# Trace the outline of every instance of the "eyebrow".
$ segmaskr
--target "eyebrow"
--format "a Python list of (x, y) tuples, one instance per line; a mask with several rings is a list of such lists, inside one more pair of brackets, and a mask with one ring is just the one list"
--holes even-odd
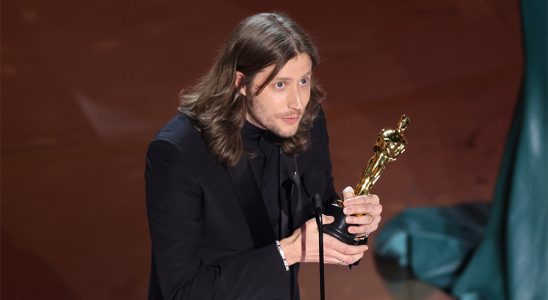
[[(292, 80), (292, 78), (288, 77), (275, 77), (270, 81), (278, 81), (276, 80), (287, 81)], [(312, 70), (306, 73), (302, 76), (299, 78), (302, 78), (307, 76), (312, 75)]]

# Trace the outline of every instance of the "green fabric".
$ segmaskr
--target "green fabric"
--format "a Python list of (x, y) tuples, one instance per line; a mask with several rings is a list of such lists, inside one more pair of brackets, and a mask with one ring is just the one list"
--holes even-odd
[(453, 289), (453, 294), (464, 300), (473, 299), (516, 299), (520, 300), (535, 299), (548, 299), (548, 274), (546, 270), (548, 266), (548, 160), (548, 96), (547, 92), (548, 80), (547, 41), (548, 43), (546, 0), (523, 0), (522, 5), (522, 17), (524, 36), (525, 68), (522, 92), (514, 118), (495, 192), (492, 211), (485, 238), (460, 277)]
[(380, 256), (395, 259), (403, 266), (408, 266), (417, 277), (447, 289), (459, 299), (466, 300), (486, 299), (535, 300), (548, 300), (548, 199), (548, 76), (547, 45), (548, 41), (547, 0), (523, 0), (522, 5), (522, 17), (524, 36), (525, 70), (521, 93), (506, 146), (485, 232), (473, 226), (483, 225), (471, 215), (467, 217), (455, 212), (460, 208), (424, 208), (407, 210), (389, 222), (376, 238), (375, 253)]
[(451, 287), (467, 259), (482, 239), (490, 206), (486, 204), (464, 204), (453, 207), (425, 207), (408, 209), (399, 214), (387, 223), (375, 239), (375, 254), (381, 257), (396, 260), (400, 266), (409, 268), (413, 275), (422, 280), (443, 288)]

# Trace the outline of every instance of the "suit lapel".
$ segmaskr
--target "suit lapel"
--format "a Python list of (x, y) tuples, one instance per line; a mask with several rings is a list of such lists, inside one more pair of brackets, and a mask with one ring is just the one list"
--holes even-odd
[(247, 222), (255, 248), (259, 248), (274, 242), (275, 238), (274, 232), (261, 194), (247, 158), (243, 156), (235, 167), (228, 168), (236, 193), (238, 200)]

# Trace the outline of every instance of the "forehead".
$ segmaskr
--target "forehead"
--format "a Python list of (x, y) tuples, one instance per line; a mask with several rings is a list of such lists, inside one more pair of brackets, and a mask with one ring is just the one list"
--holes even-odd
[[(312, 69), (312, 62), (308, 54), (301, 53), (296, 56), (286, 62), (286, 63), (279, 71), (274, 78), (296, 79), (304, 76), (310, 73)], [(257, 73), (256, 77), (258, 82), (264, 82), (271, 74), (275, 70), (275, 65), (271, 65), (266, 67)]]
[(312, 67), (312, 62), (308, 54), (301, 53), (296, 56), (288, 61), (280, 70), (276, 76), (277, 77), (301, 77), (305, 75), (311, 71)]

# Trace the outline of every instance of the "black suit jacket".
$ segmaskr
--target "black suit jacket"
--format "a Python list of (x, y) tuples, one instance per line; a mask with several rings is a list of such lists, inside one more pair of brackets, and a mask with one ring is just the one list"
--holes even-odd
[[(147, 207), (152, 245), (152, 256), (149, 293), (149, 299), (298, 299), (297, 265), (292, 266), (290, 272), (286, 271), (274, 240), (261, 245), (255, 244), (242, 207), (238, 198), (242, 191), (238, 191), (232, 177), (234, 170), (217, 163), (214, 156), (207, 151), (207, 146), (199, 133), (186, 115), (179, 113), (163, 127), (150, 144), (147, 153), (145, 174)], [(288, 236), (314, 215), (312, 205), (299, 183), (300, 176), (312, 165), (320, 166), (325, 175), (326, 187), (323, 198), (324, 203), (337, 196), (333, 187), (328, 146), (328, 138), (324, 115), (320, 112), (311, 131), (311, 144), (305, 152), (295, 158), (280, 153), (280, 174), (271, 174), (280, 177), (280, 202), (287, 218), (281, 238)]]

